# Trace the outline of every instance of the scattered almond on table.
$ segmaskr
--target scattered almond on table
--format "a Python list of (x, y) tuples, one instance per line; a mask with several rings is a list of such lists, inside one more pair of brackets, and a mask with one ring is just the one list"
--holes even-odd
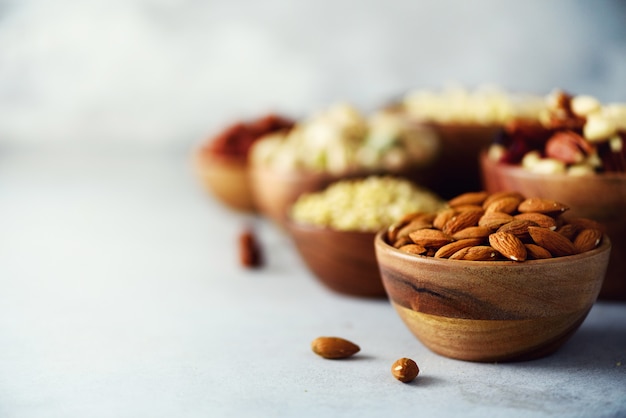
[(350, 357), (360, 351), (360, 347), (352, 342), (340, 337), (333, 337), (321, 336), (312, 341), (311, 346), (313, 352), (326, 359), (342, 359)]
[(391, 368), (392, 375), (398, 380), (404, 383), (408, 383), (414, 380), (418, 375), (420, 370), (416, 362), (409, 358), (400, 358), (394, 362)]
[(263, 263), (261, 247), (252, 229), (246, 228), (239, 236), (239, 241), (238, 239), (240, 261), (241, 265), (247, 268), (260, 268)]

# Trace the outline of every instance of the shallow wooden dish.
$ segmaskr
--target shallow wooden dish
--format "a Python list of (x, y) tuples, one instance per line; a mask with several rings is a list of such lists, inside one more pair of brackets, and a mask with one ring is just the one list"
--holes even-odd
[(594, 250), (579, 255), (542, 260), (534, 260), (517, 263), (513, 261), (463, 261), (411, 255), (394, 248), (386, 242), (386, 230), (376, 234), (375, 247), (383, 283), (390, 300), (401, 318), (414, 335), (432, 351), (451, 358), (470, 361), (485, 362), (529, 360), (551, 354), (564, 344), (583, 322), (599, 293), (608, 262), (611, 245), (608, 237), (604, 237), (601, 245)]
[(518, 191), (524, 195), (547, 198), (567, 203), (571, 207), (566, 216), (590, 218), (602, 223), (611, 239), (613, 247), (606, 277), (599, 296), (601, 299), (626, 300), (626, 173), (610, 173), (581, 177), (574, 177), (566, 175), (541, 175), (531, 173), (520, 167), (498, 163), (488, 158), (487, 153), (482, 152), (480, 159), (484, 189), (490, 192), (506, 190)]
[(309, 269), (323, 285), (332, 290), (347, 295), (360, 297), (381, 298), (386, 296), (378, 268), (374, 247), (375, 232), (342, 231), (329, 228), (300, 224), (288, 220), (286, 226), (301, 257)]
[(251, 187), (249, 177), (249, 170), (246, 158), (218, 155), (199, 148), (193, 152), (192, 161), (194, 171), (204, 188), (224, 204), (231, 208), (242, 211), (250, 212), (254, 212), (256, 209), (252, 195)]

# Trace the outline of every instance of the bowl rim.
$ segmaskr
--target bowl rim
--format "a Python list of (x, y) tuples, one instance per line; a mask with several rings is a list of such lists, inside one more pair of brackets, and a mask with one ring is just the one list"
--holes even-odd
[(362, 235), (364, 236), (371, 235), (373, 238), (381, 229), (371, 230), (337, 229), (327, 225), (320, 225), (309, 223), (297, 221), (290, 216), (292, 204), (286, 211), (285, 223), (289, 229), (297, 229), (303, 232), (324, 232), (347, 233), (357, 235)]
[(491, 168), (500, 170), (518, 178), (522, 178), (530, 180), (535, 180), (546, 181), (546, 179), (553, 180), (582, 181), (604, 181), (608, 180), (615, 181), (626, 181), (626, 172), (611, 172), (595, 173), (592, 175), (578, 176), (562, 173), (544, 174), (534, 173), (527, 170), (517, 164), (510, 164), (499, 161), (495, 161), (488, 156), (488, 149), (483, 149), (480, 154), (480, 158), (483, 164), (487, 164)]
[(231, 165), (237, 165), (249, 167), (248, 155), (239, 155), (217, 152), (209, 148), (208, 145), (199, 145), (191, 149), (191, 159), (198, 164), (208, 164), (223, 163)]
[(388, 232), (386, 228), (378, 231), (374, 239), (374, 244), (377, 250), (381, 250), (393, 254), (394, 257), (398, 257), (419, 263), (440, 264), (452, 263), (459, 266), (488, 267), (516, 266), (512, 268), (522, 268), (525, 266), (539, 266), (548, 264), (561, 264), (581, 259), (585, 259), (607, 251), (611, 251), (612, 245), (611, 240), (607, 234), (603, 232), (603, 237), (600, 245), (592, 250), (567, 256), (555, 257), (547, 259), (526, 260), (521, 262), (510, 260), (485, 261), (465, 260), (450, 260), (447, 258), (437, 258), (429, 256), (410, 254), (394, 247), (387, 242), (384, 238)]

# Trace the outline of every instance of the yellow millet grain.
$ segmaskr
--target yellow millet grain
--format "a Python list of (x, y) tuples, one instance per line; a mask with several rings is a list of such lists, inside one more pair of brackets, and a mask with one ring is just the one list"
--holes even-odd
[(434, 193), (407, 180), (390, 176), (370, 176), (363, 179), (353, 180), (344, 180), (333, 183), (323, 191), (304, 194), (296, 201), (291, 210), (291, 219), (299, 223), (330, 227), (339, 230), (376, 231), (393, 223), (409, 212), (434, 212), (445, 206), (445, 202)]

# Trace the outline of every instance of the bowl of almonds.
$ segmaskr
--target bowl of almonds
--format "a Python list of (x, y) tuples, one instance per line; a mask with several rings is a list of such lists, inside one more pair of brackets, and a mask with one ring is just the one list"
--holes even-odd
[(614, 104), (604, 105), (590, 96), (572, 96), (562, 92), (554, 92), (549, 100), (551, 104), (541, 122), (536, 124), (517, 122), (507, 125), (496, 142), (480, 156), (484, 189), (490, 192), (514, 190), (524, 194), (567, 202), (570, 208), (568, 215), (589, 218), (600, 222), (611, 239), (613, 247), (606, 278), (599, 297), (605, 299), (626, 301), (626, 206), (626, 104)]
[(379, 232), (375, 239), (376, 255), (384, 286), (390, 300), (400, 317), (415, 336), (432, 351), (451, 358), (481, 362), (529, 360), (551, 354), (566, 342), (582, 323), (597, 298), (605, 276), (612, 244), (599, 223), (588, 219), (567, 216), (568, 207), (561, 202), (540, 198), (527, 198), (517, 192), (490, 193), (481, 191), (462, 194), (448, 201), (448, 206), (436, 213), (417, 213)]

